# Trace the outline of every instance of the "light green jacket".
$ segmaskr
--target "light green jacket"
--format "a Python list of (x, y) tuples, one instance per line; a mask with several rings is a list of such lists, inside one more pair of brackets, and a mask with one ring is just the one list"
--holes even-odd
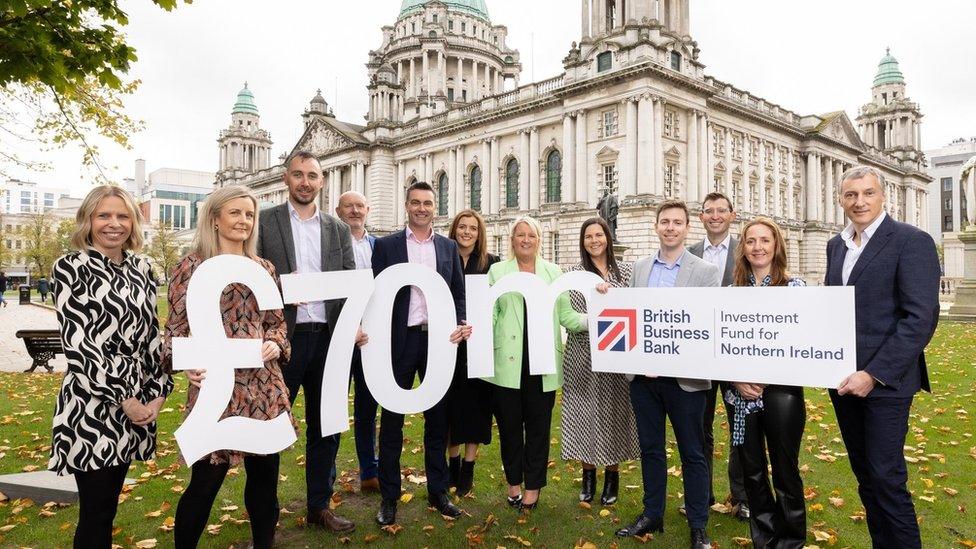
[[(509, 293), (498, 298), (493, 312), (494, 326), (494, 354), (495, 376), (486, 380), (498, 386), (515, 389), (520, 389), (523, 350), (524, 300), (519, 294)], [(579, 332), (587, 329), (586, 315), (576, 312), (572, 307), (567, 291), (557, 298), (553, 313), (553, 336), (552, 343), (555, 348), (557, 374), (543, 375), (543, 390), (547, 392), (556, 391), (562, 384), (562, 371), (563, 341), (560, 325), (572, 331)], [(494, 264), (489, 270), (488, 275), (489, 284), (493, 284), (506, 275), (518, 272), (517, 261), (513, 259)], [(536, 274), (549, 284), (563, 273), (557, 265), (538, 258), (536, 262)]]

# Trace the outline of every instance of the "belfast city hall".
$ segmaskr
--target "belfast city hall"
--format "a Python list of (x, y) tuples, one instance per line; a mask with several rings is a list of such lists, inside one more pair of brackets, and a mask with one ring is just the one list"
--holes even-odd
[[(685, 199), (695, 215), (702, 197), (716, 189), (731, 197), (742, 220), (758, 215), (772, 216), (786, 232), (791, 270), (814, 285), (824, 278), (826, 241), (844, 226), (844, 215), (836, 200), (842, 171), (858, 163), (877, 167), (887, 176), (888, 213), (914, 225), (927, 227), (925, 158), (920, 150), (921, 109), (906, 94), (906, 81), (890, 51), (881, 60), (866, 102), (853, 120), (843, 111), (806, 115), (707, 75), (690, 32), (689, 0), (581, 0), (581, 33), (563, 59), (564, 73), (532, 84), (520, 82), (520, 53), (507, 42), (507, 27), (491, 20), (485, 0), (405, 0), (391, 25), (383, 27), (380, 46), (367, 55), (369, 110), (364, 124), (339, 121), (319, 93), (301, 115), (305, 131), (298, 142), (285, 147), (312, 152), (320, 161), (326, 179), (319, 205), (330, 213), (342, 191), (360, 190), (372, 204), (368, 228), (378, 236), (396, 230), (405, 221), (404, 188), (415, 181), (429, 181), (438, 192), (439, 228), (465, 207), (480, 211), (487, 219), (491, 251), (505, 255), (510, 222), (529, 213), (543, 223), (543, 255), (565, 267), (578, 261), (578, 230), (606, 192), (615, 193), (620, 203), (617, 236), (629, 261), (648, 253), (656, 240), (651, 232), (655, 205), (668, 198)], [(229, 127), (219, 133), (218, 185), (243, 184), (254, 190), (264, 205), (283, 203), (287, 196), (280, 157), (272, 159), (270, 135), (262, 128), (253, 93), (245, 87), (238, 95)], [(705, 233), (695, 220), (692, 239)]]

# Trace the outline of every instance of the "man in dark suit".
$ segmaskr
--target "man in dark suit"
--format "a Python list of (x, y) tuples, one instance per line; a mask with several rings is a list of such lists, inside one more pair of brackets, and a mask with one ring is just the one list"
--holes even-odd
[[(739, 241), (730, 234), (730, 226), (737, 217), (730, 199), (722, 193), (714, 192), (707, 195), (703, 201), (699, 218), (706, 231), (706, 238), (688, 248), (690, 253), (707, 261), (718, 267), (722, 274), (721, 286), (725, 287), (732, 284), (736, 249)], [(704, 452), (708, 468), (710, 505), (715, 503), (713, 483), (714, 436), (713, 431), (716, 397), (724, 402), (727, 418), (733, 418), (733, 407), (725, 401), (723, 396), (728, 388), (728, 383), (713, 383), (706, 396), (706, 406), (704, 418)], [(729, 447), (728, 475), (734, 515), (740, 520), (749, 521), (750, 515), (744, 484), (742, 467), (737, 452), (731, 451), (731, 442)]]
[[(373, 248), (372, 267), (375, 277), (388, 267), (406, 262), (424, 265), (437, 271), (448, 284), (454, 300), (458, 325), (451, 335), (452, 344), (470, 336), (471, 328), (465, 324), (465, 299), (464, 274), (455, 242), (432, 231), (437, 196), (427, 182), (416, 182), (407, 189), (406, 206), (408, 221), (405, 229), (377, 240)], [(422, 381), (425, 374), (428, 343), (426, 302), (421, 291), (413, 286), (402, 288), (394, 300), (392, 319), (392, 360), (395, 379), (401, 388), (411, 389), (417, 374)], [(448, 467), (446, 457), (448, 423), (445, 402), (443, 398), (438, 404), (424, 412), (424, 456), (427, 479), (428, 503), (445, 516), (456, 517), (462, 513), (448, 496)], [(396, 522), (397, 502), (401, 494), (400, 456), (402, 452), (404, 416), (384, 409), (381, 415), (379, 442), (379, 474), (382, 503), (376, 518), (378, 524), (385, 526)]]
[(859, 166), (843, 173), (839, 201), (851, 223), (827, 244), (826, 286), (855, 286), (856, 340), (856, 372), (848, 377), (830, 394), (853, 471), (856, 476), (870, 534), (874, 548), (921, 548), (920, 535), (911, 495), (907, 488), (907, 469), (903, 451), (913, 396), (921, 389), (930, 390), (923, 351), (933, 335), (938, 321), (940, 268), (934, 241), (927, 233), (913, 226), (896, 221), (885, 213), (885, 176), (876, 168)]
[[(305, 388), (306, 444), (307, 524), (319, 526), (336, 533), (351, 532), (354, 528), (354, 523), (332, 512), (329, 506), (336, 474), (335, 462), (339, 444), (339, 435), (321, 436), (320, 409), (323, 372), (331, 337), (331, 328), (337, 321), (342, 306), (338, 301), (286, 305), (284, 311), (292, 350), (289, 365), (282, 371), (293, 404), (300, 388)], [(356, 267), (348, 226), (320, 211), (316, 205), (323, 183), (323, 176), (318, 160), (310, 153), (299, 151), (292, 154), (286, 162), (284, 182), (289, 192), (289, 200), (284, 204), (264, 210), (260, 215), (257, 249), (260, 256), (272, 262), (279, 274), (350, 270)]]

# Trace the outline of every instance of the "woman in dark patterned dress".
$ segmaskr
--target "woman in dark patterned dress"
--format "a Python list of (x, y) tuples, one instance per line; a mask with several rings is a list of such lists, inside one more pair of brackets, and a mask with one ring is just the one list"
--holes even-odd
[[(223, 323), (227, 337), (263, 339), (262, 354), (264, 369), (236, 369), (234, 388), (230, 403), (221, 418), (236, 416), (268, 421), (290, 411), (289, 394), (280, 369), (287, 364), (290, 351), (283, 314), (280, 309), (261, 311), (251, 289), (239, 283), (224, 288), (220, 302)], [(236, 451), (220, 450), (192, 464), (191, 479), (177, 506), (174, 536), (176, 548), (195, 547), (205, 527), (215, 499), (229, 468), (243, 462), (246, 473), (244, 501), (250, 519), (254, 548), (271, 548), (279, 515), (277, 489), (279, 464), (278, 455), (251, 455)], [(201, 208), (195, 242), (195, 251), (183, 259), (175, 270), (169, 290), (170, 313), (166, 326), (163, 348), (163, 364), (169, 370), (172, 365), (172, 338), (190, 336), (186, 307), (186, 290), (193, 272), (207, 259), (220, 254), (243, 255), (256, 261), (278, 282), (273, 264), (256, 256), (257, 226), (257, 201), (251, 192), (242, 186), (229, 186), (214, 191)], [(186, 371), (190, 383), (186, 413), (191, 411), (198, 397), (200, 383), (205, 377), (205, 370)]]
[(151, 459), (155, 453), (156, 417), (173, 384), (169, 376), (161, 369), (159, 359), (159, 332), (156, 314), (156, 282), (147, 260), (136, 256), (143, 243), (138, 210), (130, 195), (119, 187), (106, 185), (93, 188), (76, 212), (77, 228), (70, 241), (75, 251), (60, 258), (53, 267), (53, 295), (68, 365), (56, 403), (49, 468), (59, 474), (74, 474), (79, 490), (79, 518), (74, 537), (74, 547), (109, 548), (112, 542), (112, 526), (126, 473), (132, 461)]
[[(591, 365), (590, 342), (588, 332), (569, 332), (563, 364), (564, 379), (561, 420), (562, 442), (561, 457), (566, 460), (580, 460), (583, 466), (582, 485), (578, 500), (589, 503), (594, 498), (596, 483), (596, 465), (605, 466), (601, 504), (610, 506), (616, 502), (619, 488), (619, 462), (639, 458), (635, 420), (629, 397), (628, 381), (624, 375), (592, 372)], [(605, 221), (599, 218), (585, 220), (581, 228), (579, 245), (581, 261), (569, 271), (587, 270), (600, 276), (612, 287), (629, 287), (633, 264), (616, 262), (613, 253), (613, 237)], [(570, 297), (574, 309), (581, 313), (586, 313), (585, 298), (578, 292), (571, 292)]]
[[(461, 496), (468, 494), (473, 486), (474, 468), (479, 445), (491, 443), (492, 420), (491, 409), (491, 384), (478, 378), (468, 379), (466, 343), (462, 341), (458, 348), (457, 361), (451, 386), (447, 395), (449, 419), (449, 469), (451, 486), (456, 487), (456, 495)], [(457, 243), (465, 275), (487, 274), (489, 267), (500, 259), (487, 251), (486, 225), (480, 214), (472, 209), (460, 211), (454, 219), (448, 237)], [(464, 447), (463, 462), (460, 450), (462, 443)]]

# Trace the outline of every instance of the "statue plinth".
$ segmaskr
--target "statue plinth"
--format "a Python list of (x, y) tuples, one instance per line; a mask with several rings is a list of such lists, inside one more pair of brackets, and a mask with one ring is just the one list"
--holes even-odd
[(965, 230), (957, 234), (959, 240), (963, 246), (963, 280), (957, 287), (954, 301), (942, 317), (949, 320), (968, 321), (976, 321), (976, 225), (970, 224)]
[(629, 250), (629, 246), (622, 244), (616, 241), (613, 245), (613, 253), (615, 258), (618, 263), (623, 261), (625, 252)]

